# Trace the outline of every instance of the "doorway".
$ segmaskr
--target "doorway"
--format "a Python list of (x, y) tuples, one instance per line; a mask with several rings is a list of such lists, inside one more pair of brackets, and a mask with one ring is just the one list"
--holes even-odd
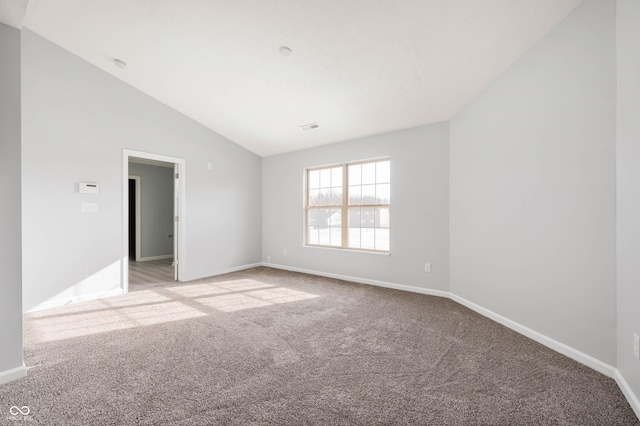
[(140, 239), (139, 233), (140, 229), (139, 221), (140, 219), (139, 215), (140, 205), (140, 176), (129, 176), (128, 183), (129, 194), (128, 197), (128, 224), (129, 228), (128, 235), (129, 257), (130, 261), (135, 261), (139, 260), (140, 251), (137, 247)]
[[(123, 150), (123, 246), (122, 269), (122, 288), (125, 293), (133, 289), (140, 289), (140, 284), (153, 284), (153, 280), (165, 282), (170, 281), (182, 281), (184, 276), (186, 255), (184, 248), (184, 220), (181, 220), (186, 206), (184, 194), (185, 184), (185, 161), (182, 159), (137, 151)], [(143, 189), (144, 180), (148, 185)], [(138, 171), (129, 175), (133, 169)], [(146, 234), (141, 234), (146, 228)]]

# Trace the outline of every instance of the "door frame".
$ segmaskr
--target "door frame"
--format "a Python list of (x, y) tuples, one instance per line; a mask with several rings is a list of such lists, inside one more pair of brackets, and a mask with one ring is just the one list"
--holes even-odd
[(130, 157), (173, 163), (179, 170), (179, 179), (175, 182), (174, 209), (177, 221), (174, 217), (174, 243), (178, 250), (174, 251), (175, 275), (177, 281), (184, 281), (187, 273), (186, 226), (186, 161), (181, 158), (146, 152), (127, 149), (123, 149), (122, 162), (122, 234), (121, 283), (123, 293), (127, 293), (129, 289), (129, 267), (128, 226), (129, 168), (129, 161)]

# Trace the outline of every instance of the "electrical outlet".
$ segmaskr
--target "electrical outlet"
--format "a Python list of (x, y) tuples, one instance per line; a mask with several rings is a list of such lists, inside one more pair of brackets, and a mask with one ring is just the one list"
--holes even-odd
[(270, 263), (271, 261), (271, 257), (269, 256), (266, 257), (267, 263)]
[(431, 264), (429, 263), (425, 263), (424, 269), (425, 273), (430, 273), (431, 271)]
[(634, 341), (633, 347), (634, 355), (636, 358), (636, 359), (640, 360), (640, 338), (637, 333), (633, 333), (633, 343)]
[(283, 252), (284, 256), (287, 256), (287, 249), (284, 249)]

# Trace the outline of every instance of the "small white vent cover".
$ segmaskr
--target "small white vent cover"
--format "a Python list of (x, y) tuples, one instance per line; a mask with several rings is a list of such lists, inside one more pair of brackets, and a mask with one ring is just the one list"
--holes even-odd
[(319, 127), (319, 124), (314, 122), (315, 123), (310, 123), (305, 125), (299, 126), (304, 130), (310, 130), (315, 129)]

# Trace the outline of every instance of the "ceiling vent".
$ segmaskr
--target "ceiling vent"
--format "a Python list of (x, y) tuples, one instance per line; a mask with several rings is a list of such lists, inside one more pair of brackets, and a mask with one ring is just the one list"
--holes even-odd
[(318, 128), (320, 126), (316, 123), (310, 123), (305, 125), (299, 126), (304, 130), (310, 130)]
[(114, 60), (113, 58), (113, 63), (118, 67), (122, 69), (126, 68), (127, 64), (123, 61), (117, 58), (115, 58)]

